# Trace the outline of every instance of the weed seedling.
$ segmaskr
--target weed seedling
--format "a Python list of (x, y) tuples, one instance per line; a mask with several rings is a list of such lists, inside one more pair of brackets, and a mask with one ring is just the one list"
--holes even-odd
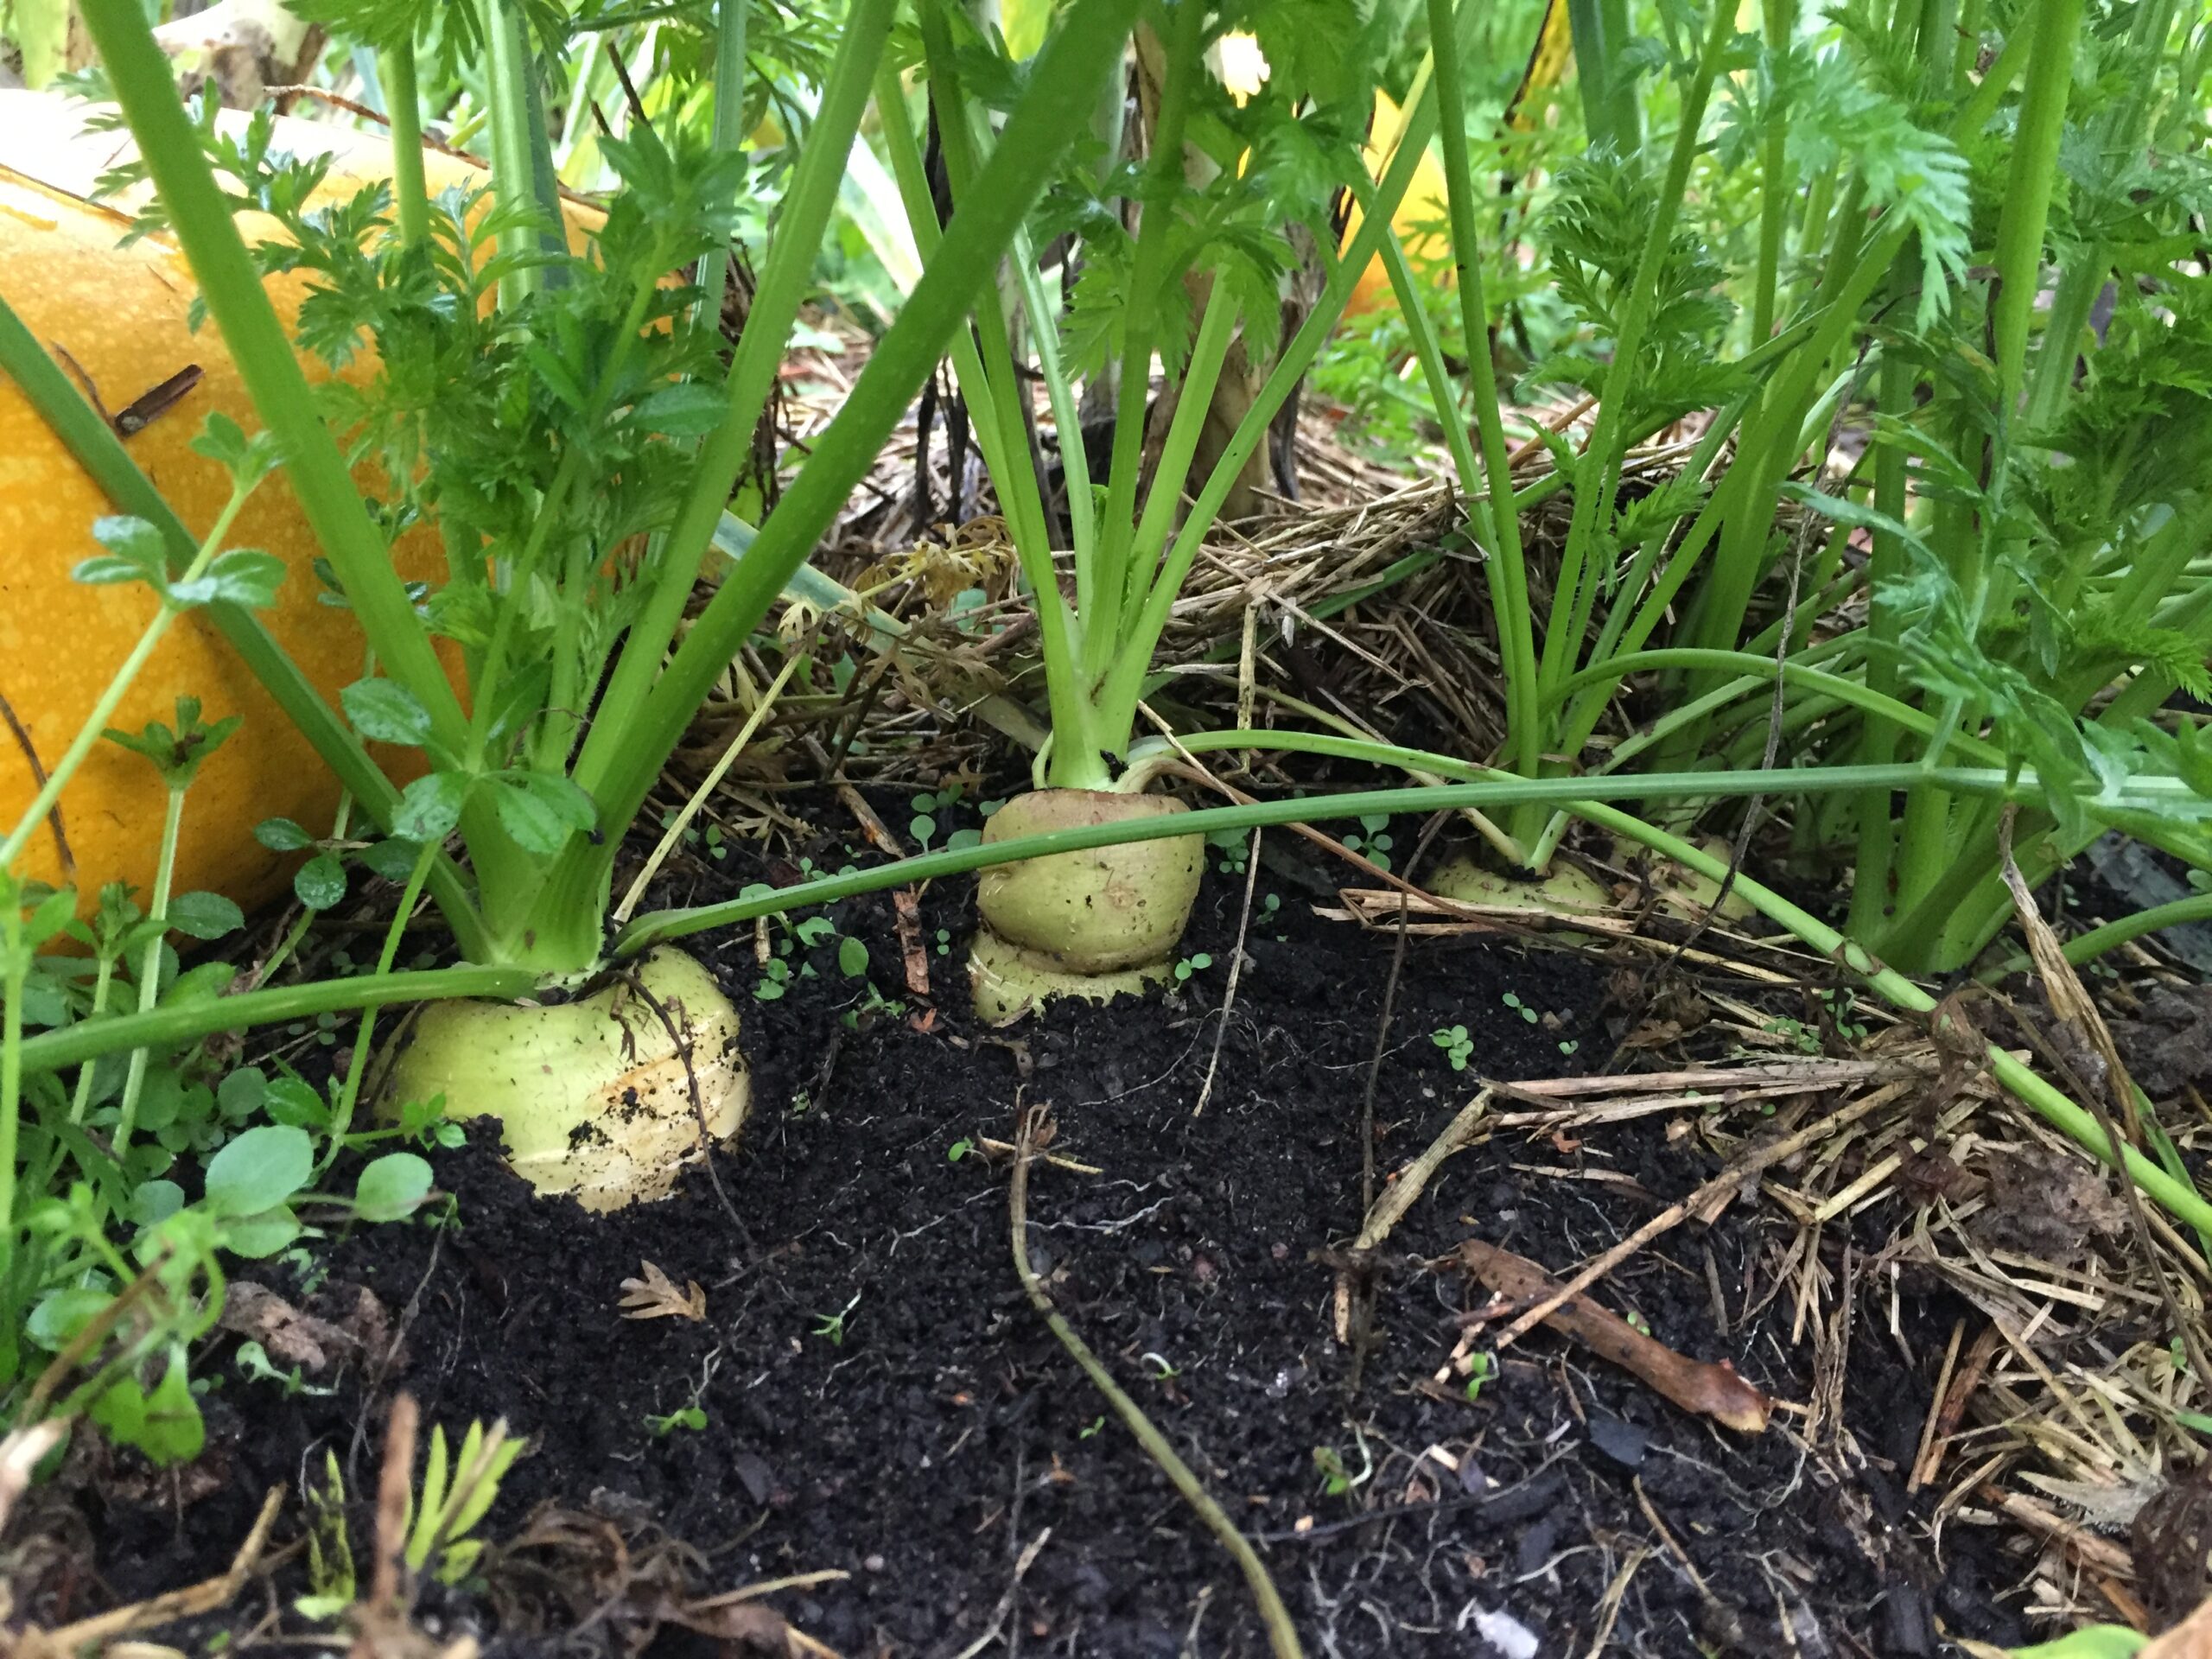
[(848, 1319), (862, 1298), (857, 1291), (853, 1299), (836, 1314), (818, 1314), (815, 1316), (817, 1322), (810, 1333), (827, 1338), (833, 1347), (842, 1347), (848, 1333)]
[(1102, 1431), (1107, 1420), (1103, 1414), (1094, 1419), (1090, 1423), (1078, 1430), (1078, 1439), (1084, 1440), (1092, 1438)]
[(335, 1393), (334, 1388), (306, 1383), (301, 1368), (296, 1364), (289, 1372), (279, 1370), (271, 1362), (262, 1343), (250, 1340), (241, 1343), (233, 1359), (237, 1369), (249, 1379), (274, 1382), (286, 1398), (300, 1395), (326, 1396)]
[(1540, 1015), (1534, 1007), (1525, 1004), (1516, 993), (1509, 991), (1503, 995), (1501, 1001), (1503, 1006), (1519, 1013), (1526, 1022), (1533, 1024), (1538, 1022)]
[(871, 983), (867, 986), (865, 1000), (856, 1007), (846, 1010), (841, 1017), (841, 1021), (848, 1030), (859, 1031), (863, 1022), (872, 1023), (880, 1016), (896, 1017), (905, 1012), (905, 1004), (900, 1001), (886, 996)]
[(1471, 1060), (1473, 1045), (1469, 1032), (1463, 1024), (1437, 1029), (1432, 1033), (1432, 1042), (1444, 1051), (1453, 1071), (1465, 1071)]
[(1199, 952), (1177, 961), (1173, 970), (1174, 977), (1179, 983), (1187, 982), (1195, 974), (1211, 967), (1213, 960), (1208, 953)]
[(1345, 833), (1341, 839), (1346, 849), (1364, 857), (1378, 869), (1387, 873), (1392, 869), (1389, 851), (1394, 844), (1393, 837), (1386, 832), (1389, 818), (1384, 815), (1369, 814), (1359, 818), (1360, 830)]
[(1247, 831), (1232, 829), (1216, 831), (1208, 836), (1207, 841), (1219, 856), (1218, 870), (1224, 874), (1240, 876), (1247, 872), (1251, 836)]
[(1365, 1483), (1373, 1474), (1374, 1465), (1363, 1436), (1357, 1440), (1363, 1466), (1357, 1474), (1352, 1473), (1334, 1447), (1325, 1446), (1314, 1447), (1313, 1456), (1317, 1470), (1321, 1473), (1325, 1493), (1332, 1497), (1346, 1495)]
[(648, 1430), (656, 1438), (665, 1438), (678, 1428), (696, 1432), (703, 1430), (709, 1422), (709, 1414), (702, 1407), (694, 1403), (664, 1415), (648, 1414), (644, 1421)]
[(947, 1162), (957, 1163), (975, 1150), (975, 1141), (971, 1139), (964, 1137), (953, 1142), (947, 1152)]
[(1495, 1354), (1483, 1350), (1471, 1356), (1472, 1365), (1465, 1386), (1465, 1396), (1471, 1404), (1478, 1401), (1484, 1389), (1498, 1374), (1498, 1365)]

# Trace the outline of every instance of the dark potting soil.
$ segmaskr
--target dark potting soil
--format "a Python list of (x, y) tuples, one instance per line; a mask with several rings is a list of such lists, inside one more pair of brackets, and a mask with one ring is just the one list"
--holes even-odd
[[(843, 975), (835, 938), (791, 947), (788, 992), (766, 1002), (751, 927), (693, 942), (744, 1008), (755, 1094), (741, 1144), (716, 1161), (736, 1222), (699, 1172), (668, 1202), (602, 1219), (531, 1197), (478, 1138), (433, 1160), (458, 1222), (365, 1228), (327, 1250), (315, 1288), (271, 1265), (261, 1278), (310, 1308), (335, 1310), (365, 1287), (404, 1324), (404, 1353), (385, 1376), (346, 1371), (321, 1395), (230, 1376), (208, 1400), (212, 1450), (194, 1479), (88, 1482), (80, 1496), (104, 1586), (130, 1597), (221, 1570), (270, 1484), (297, 1487), (336, 1452), (363, 1540), (391, 1390), (412, 1391), (426, 1427), (502, 1418), (531, 1441), (480, 1532), (508, 1540), (547, 1504), (611, 1521), (637, 1556), (676, 1540), (698, 1594), (793, 1574), (841, 1573), (771, 1599), (795, 1626), (849, 1656), (995, 1651), (1113, 1656), (1262, 1654), (1264, 1634), (1237, 1568), (1109, 1410), (1021, 1294), (1010, 1257), (1007, 1168), (976, 1143), (1012, 1138), (1020, 1103), (1050, 1103), (1059, 1154), (1098, 1173), (1039, 1166), (1032, 1180), (1030, 1250), (1058, 1305), (1260, 1548), (1311, 1653), (1583, 1655), (1609, 1620), (1611, 1651), (1936, 1654), (1936, 1627), (2000, 1643), (2022, 1634), (1998, 1598), (2015, 1576), (1986, 1534), (1953, 1524), (1936, 1552), (1903, 1488), (1955, 1308), (1879, 1292), (1865, 1290), (1841, 1394), (1849, 1434), (1808, 1447), (1786, 1413), (1755, 1439), (1694, 1419), (1548, 1331), (1522, 1341), (1472, 1399), (1442, 1370), (1480, 1289), (1436, 1261), (1471, 1234), (1561, 1270), (1612, 1243), (1715, 1171), (1713, 1155), (1657, 1117), (1539, 1141), (1503, 1137), (1449, 1160), (1389, 1242), (1364, 1357), (1336, 1340), (1331, 1250), (1361, 1224), (1363, 1099), (1394, 953), (1390, 938), (1315, 918), (1299, 847), (1262, 860), (1244, 973), (1220, 1020), (1245, 881), (1212, 870), (1185, 950), (1211, 957), (1165, 1001), (1060, 1009), (1002, 1034), (976, 1027), (960, 995), (972, 883), (945, 883), (921, 898), (936, 1019), (916, 1031), (887, 894), (850, 903), (835, 918), (870, 951), (866, 976)], [(1605, 961), (1508, 942), (1409, 941), (1372, 1109), (1378, 1180), (1421, 1151), (1486, 1076), (1517, 1079), (1583, 1071), (1609, 1053)], [(1785, 1294), (1739, 1328), (1747, 1265), (1789, 1232), (1772, 1211), (1737, 1204), (1711, 1228), (1678, 1228), (1607, 1281), (1602, 1300), (1694, 1358), (1727, 1361), (1780, 1400), (1806, 1401), (1815, 1382)], [(591, 1594), (539, 1585), (494, 1553), (491, 1594), (430, 1592), (425, 1615), (503, 1651), (552, 1651)], [(623, 1319), (617, 1300), (646, 1262), (706, 1293), (705, 1320)], [(762, 874), (737, 848), (676, 873), (697, 899)], [(1878, 1245), (1897, 1217), (1877, 1209), (1822, 1237), (1825, 1258)], [(1461, 1072), (1431, 1034), (1459, 1025), (1471, 1047)], [(569, 1651), (611, 1643), (620, 1622), (601, 1618)]]

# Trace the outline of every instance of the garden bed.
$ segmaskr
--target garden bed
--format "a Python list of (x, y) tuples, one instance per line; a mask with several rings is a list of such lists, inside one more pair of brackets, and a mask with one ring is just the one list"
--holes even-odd
[[(317, 1257), (312, 1288), (281, 1268), (261, 1276), (302, 1309), (339, 1319), (368, 1290), (391, 1315), (396, 1340), (291, 1394), (230, 1372), (208, 1402), (209, 1452), (175, 1477), (80, 1466), (73, 1497), (96, 1570), (56, 1619), (222, 1570), (270, 1485), (296, 1488), (336, 1452), (364, 1539), (385, 1421), (397, 1389), (450, 1432), (499, 1416), (531, 1441), (488, 1516), (482, 1591), (429, 1591), (425, 1627), (523, 1652), (566, 1629), (614, 1649), (666, 1614), (671, 1583), (694, 1598), (774, 1579), (827, 1573), (767, 1599), (798, 1630), (844, 1654), (960, 1654), (996, 1629), (1012, 1648), (1077, 1655), (1263, 1652), (1264, 1635), (1235, 1569), (1023, 1299), (1008, 1251), (1007, 1166), (979, 1143), (1013, 1138), (1019, 1103), (1050, 1103), (1059, 1154), (1097, 1173), (1039, 1166), (1031, 1195), (1032, 1251), (1056, 1301), (1258, 1545), (1313, 1651), (1476, 1654), (1498, 1614), (1539, 1635), (1542, 1653), (1586, 1653), (1604, 1624), (1628, 1649), (1935, 1653), (1935, 1624), (1988, 1641), (2018, 1637), (1998, 1534), (1953, 1522), (1935, 1550), (1925, 1529), (1941, 1487), (1904, 1494), (1958, 1303), (1850, 1273), (1910, 1212), (1892, 1197), (1820, 1239), (1821, 1276), (1858, 1287), (1863, 1339), (1834, 1344), (1835, 1309), (1805, 1313), (1773, 1270), (1797, 1224), (1758, 1199), (1670, 1234), (1609, 1280), (1599, 1298), (1694, 1358), (1726, 1361), (1783, 1402), (1813, 1399), (1820, 1359), (1843, 1364), (1841, 1415), (1805, 1439), (1786, 1409), (1757, 1438), (1719, 1429), (1545, 1330), (1522, 1342), (1474, 1396), (1445, 1367), (1481, 1288), (1439, 1260), (1476, 1236), (1561, 1270), (1612, 1243), (1721, 1167), (1682, 1112), (1583, 1132), (1501, 1135), (1446, 1162), (1382, 1253), (1370, 1338), (1338, 1341), (1332, 1262), (1361, 1226), (1366, 1083), (1393, 975), (1392, 937), (1316, 918), (1303, 845), (1270, 836), (1233, 1006), (1221, 1013), (1246, 883), (1211, 870), (1185, 950), (1209, 956), (1165, 1010), (1065, 1008), (1002, 1034), (976, 1027), (958, 995), (970, 888), (956, 882), (922, 895), (935, 1015), (903, 993), (890, 903), (855, 900), (836, 921), (869, 948), (869, 977), (844, 978), (835, 938), (791, 953), (817, 969), (766, 1002), (752, 932), (715, 937), (700, 952), (744, 1002), (756, 1076), (752, 1119), (714, 1185), (696, 1171), (673, 1201), (603, 1219), (534, 1198), (476, 1142), (435, 1160), (459, 1224), (363, 1230)], [(1637, 1009), (1618, 1006), (1623, 963), (1514, 941), (1409, 939), (1373, 1093), (1377, 1181), (1423, 1150), (1484, 1078), (1546, 1078), (1605, 1065)], [(308, 1586), (297, 1552), (217, 1618), (240, 1637), (304, 1628), (283, 1605)], [(624, 1319), (623, 1285), (650, 1264), (704, 1294), (705, 1318)], [(673, 873), (698, 899), (775, 871), (735, 847)], [(1432, 1033), (1461, 1024), (1472, 1039), (1468, 1071), (1455, 1072)], [(839, 825), (834, 798), (806, 797), (798, 816)]]

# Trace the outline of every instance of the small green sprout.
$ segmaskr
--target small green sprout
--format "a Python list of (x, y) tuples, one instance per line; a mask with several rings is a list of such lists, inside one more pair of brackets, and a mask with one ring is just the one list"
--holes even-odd
[(645, 1425), (655, 1438), (664, 1438), (679, 1428), (696, 1432), (703, 1430), (709, 1422), (709, 1414), (703, 1408), (695, 1403), (664, 1415), (648, 1414), (645, 1419)]
[(1477, 1402), (1486, 1384), (1498, 1375), (1498, 1365), (1495, 1354), (1483, 1350), (1471, 1356), (1472, 1366), (1465, 1386), (1465, 1396), (1471, 1404)]
[(861, 1300), (861, 1294), (857, 1292), (852, 1300), (836, 1314), (817, 1314), (814, 1316), (817, 1321), (810, 1334), (826, 1338), (834, 1347), (842, 1347), (848, 1333), (847, 1320)]
[(1107, 1420), (1103, 1414), (1096, 1417), (1088, 1425), (1078, 1430), (1078, 1440), (1088, 1440), (1098, 1434), (1103, 1429)]
[(955, 1141), (948, 1149), (947, 1162), (957, 1163), (976, 1149), (976, 1143), (972, 1139), (964, 1137)]
[(1209, 953), (1198, 952), (1178, 961), (1173, 970), (1173, 976), (1179, 983), (1187, 982), (1193, 975), (1212, 966), (1212, 959)]
[(1312, 1452), (1313, 1462), (1322, 1475), (1325, 1493), (1332, 1497), (1345, 1495), (1352, 1489), (1353, 1481), (1340, 1456), (1332, 1446), (1316, 1446)]
[(1389, 873), (1392, 867), (1389, 853), (1394, 843), (1393, 837), (1385, 832), (1389, 819), (1384, 815), (1364, 815), (1360, 818), (1361, 830), (1346, 833), (1342, 838), (1342, 844), (1348, 850), (1363, 856), (1379, 870)]
[(1519, 1012), (1527, 1023), (1536, 1023), (1540, 1017), (1536, 1010), (1522, 1001), (1515, 992), (1508, 991), (1502, 995), (1501, 1001), (1505, 1007)]
[(1471, 1035), (1465, 1025), (1454, 1025), (1448, 1027), (1440, 1027), (1431, 1033), (1432, 1042), (1444, 1051), (1453, 1071), (1465, 1071), (1470, 1063), (1473, 1046)]

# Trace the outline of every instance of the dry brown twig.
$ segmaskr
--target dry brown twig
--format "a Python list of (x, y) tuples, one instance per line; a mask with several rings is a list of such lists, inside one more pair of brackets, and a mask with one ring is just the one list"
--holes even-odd
[(1743, 1185), (1764, 1170), (1833, 1135), (1837, 1130), (1893, 1103), (1911, 1087), (1910, 1082), (1903, 1080), (1877, 1089), (1859, 1101), (1790, 1135), (1751, 1150), (1696, 1190), (1689, 1198), (1670, 1205), (1582, 1268), (1571, 1279), (1515, 1320), (1495, 1339), (1494, 1349), (1503, 1351), (1653, 1241), (1694, 1215), (1714, 1214)]
[(67, 1659), (130, 1635), (180, 1620), (203, 1616), (226, 1606), (239, 1594), (260, 1561), (283, 1503), (285, 1489), (275, 1486), (267, 1492), (253, 1527), (226, 1573), (200, 1583), (47, 1631), (28, 1630), (17, 1636), (13, 1659)]
[[(2107, 1143), (2108, 1162), (2120, 1164), (2123, 1122), (2127, 1142), (2140, 1147), (2144, 1138), (2138, 1105), (2138, 1092), (2120, 1056), (2110, 1029), (2037, 906), (2013, 857), (2012, 834), (2016, 811), (2008, 803), (2000, 823), (2001, 872), (2053, 1014), (2072, 1036), (2075, 1048), (2086, 1051), (2086, 1064), (2074, 1069), (2101, 1073), (2082, 1077), (2079, 1093), (2088, 1104)], [(2141, 1258), (2159, 1294), (2170, 1322), (2197, 1376), (2212, 1382), (2212, 1367), (2196, 1323), (2186, 1315), (2164, 1268), (2140, 1191), (2123, 1167), (2118, 1176)]]

